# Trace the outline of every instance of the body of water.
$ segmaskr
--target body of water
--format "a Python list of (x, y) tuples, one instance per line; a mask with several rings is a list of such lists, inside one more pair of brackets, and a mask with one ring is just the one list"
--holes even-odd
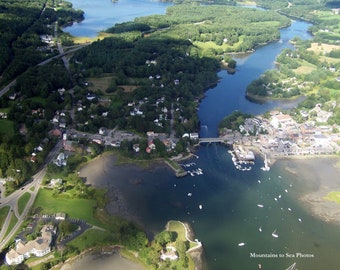
[[(106, 164), (100, 175), (95, 176), (92, 182), (105, 182), (105, 186), (119, 190), (127, 207), (149, 231), (156, 233), (163, 229), (167, 221), (173, 219), (189, 222), (196, 232), (196, 236), (203, 244), (208, 266), (210, 270), (231, 269), (285, 269), (296, 261), (298, 269), (318, 270), (323, 268), (338, 269), (340, 258), (334, 254), (340, 240), (338, 226), (326, 223), (312, 216), (300, 199), (303, 194), (314, 190), (319, 180), (304, 174), (303, 161), (298, 163), (279, 161), (267, 172), (262, 171), (263, 160), (259, 157), (250, 171), (240, 171), (235, 168), (226, 147), (217, 144), (199, 147), (196, 154), (200, 157), (183, 163), (192, 163), (188, 170), (201, 168), (204, 174), (177, 179), (167, 167), (156, 167), (146, 171), (132, 165), (117, 168), (112, 160)], [(219, 73), (221, 80), (216, 87), (207, 91), (198, 111), (202, 125), (201, 136), (216, 136), (218, 124), (223, 117), (235, 110), (255, 114), (259, 114), (276, 107), (289, 108), (296, 106), (296, 102), (271, 101), (261, 104), (252, 103), (245, 98), (245, 91), (248, 84), (268, 69), (274, 68), (274, 60), (283, 48), (290, 47), (289, 40), (298, 35), (303, 38), (311, 38), (307, 31), (309, 24), (302, 22), (293, 22), (292, 26), (281, 30), (281, 40), (259, 48), (253, 54), (236, 58), (238, 64), (236, 73), (232, 76), (225, 71)], [(127, 0), (112, 4), (109, 0), (112, 12), (121, 5), (149, 2), (150, 13), (158, 13), (159, 2)], [(81, 8), (90, 13), (96, 8), (98, 2), (73, 0), (75, 8)], [(95, 18), (111, 12), (104, 8), (95, 12)], [(289, 173), (285, 168), (300, 164), (301, 168), (295, 167), (297, 174)], [(133, 19), (136, 8), (132, 8), (129, 19)], [(331, 166), (327, 163), (315, 162), (319, 166)], [(130, 8), (121, 13), (125, 17)]]
[(98, 0), (94, 1), (88, 0), (72, 0), (70, 1), (75, 9), (80, 9), (85, 11), (85, 18), (82, 22), (76, 23), (69, 27), (64, 28), (64, 31), (69, 33), (74, 36), (87, 37), (96, 37), (99, 32), (107, 29), (113, 26), (117, 23), (132, 21), (137, 17), (141, 17), (154, 14), (164, 14), (167, 7), (171, 5), (171, 3), (151, 0), (120, 0), (116, 2), (109, 0)]

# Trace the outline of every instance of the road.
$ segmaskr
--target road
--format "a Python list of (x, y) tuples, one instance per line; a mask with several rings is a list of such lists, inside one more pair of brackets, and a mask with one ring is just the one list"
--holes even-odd
[[(34, 202), (39, 190), (40, 186), (45, 175), (46, 174), (47, 166), (53, 159), (55, 157), (62, 147), (62, 141), (60, 140), (55, 146), (49, 154), (46, 159), (44, 163), (38, 173), (34, 175), (32, 181), (19, 190), (18, 190), (11, 194), (7, 197), (0, 199), (1, 207), (9, 206), (10, 208), (4, 224), (1, 229), (0, 236), (0, 251), (2, 251), (8, 242), (13, 238), (25, 219)], [(21, 196), (27, 192), (31, 194), (30, 198), (24, 209), (21, 214), (18, 211), (18, 201)], [(7, 231), (13, 214), (17, 217), (17, 222), (10, 232), (5, 236), (5, 234)]]

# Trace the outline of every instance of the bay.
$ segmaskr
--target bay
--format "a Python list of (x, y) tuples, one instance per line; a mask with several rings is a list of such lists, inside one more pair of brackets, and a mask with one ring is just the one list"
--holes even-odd
[(92, 38), (97, 36), (99, 32), (115, 25), (115, 24), (134, 20), (134, 18), (155, 14), (164, 14), (167, 7), (173, 4), (167, 2), (148, 0), (120, 0), (116, 2), (109, 0), (98, 0), (94, 1), (88, 0), (73, 0), (70, 1), (75, 9), (79, 9), (85, 11), (84, 15), (85, 19), (79, 23), (75, 23), (71, 26), (64, 28), (63, 31), (67, 32), (76, 37), (90, 37)]
[[(298, 269), (324, 269), (326, 264), (328, 269), (337, 269), (340, 259), (334, 254), (340, 239), (338, 225), (327, 223), (314, 216), (306, 203), (300, 201), (303, 195), (310, 192), (317, 191), (325, 186), (332, 184), (339, 186), (336, 173), (331, 174), (334, 169), (334, 161), (324, 160), (293, 161), (287, 160), (279, 161), (272, 166), (270, 172), (264, 172), (259, 168), (264, 164), (260, 157), (256, 156), (256, 162), (251, 171), (240, 171), (235, 168), (226, 147), (218, 144), (213, 144), (199, 147), (196, 154), (200, 157), (184, 162), (193, 165), (187, 169), (202, 168), (203, 174), (192, 177), (176, 178), (168, 167), (156, 166), (146, 170), (133, 165), (117, 166), (114, 157), (108, 157), (84, 168), (80, 174), (88, 177), (88, 181), (95, 185), (107, 187), (112, 192), (119, 190), (119, 196), (130, 215), (144, 226), (151, 233), (156, 233), (163, 229), (167, 221), (173, 219), (189, 222), (194, 229), (197, 238), (203, 243), (208, 269), (216, 270), (223, 269), (258, 269), (260, 265), (265, 269), (285, 269), (296, 261)], [(269, 101), (261, 104), (253, 103), (245, 98), (245, 91), (248, 84), (268, 69), (276, 68), (273, 61), (283, 48), (290, 47), (289, 40), (297, 35), (306, 39), (311, 38), (307, 31), (310, 24), (297, 21), (290, 27), (281, 30), (281, 40), (255, 49), (255, 53), (245, 56), (234, 56), (238, 64), (236, 73), (232, 76), (225, 71), (219, 71), (220, 81), (214, 88), (208, 90), (199, 107), (198, 115), (202, 124), (200, 135), (204, 137), (216, 136), (218, 124), (224, 116), (237, 109), (255, 115), (277, 107), (288, 109), (296, 106), (297, 102)], [(79, 1), (88, 4), (89, 10), (75, 4), (78, 0), (74, 0), (75, 7), (84, 9), (87, 15), (97, 6), (90, 1)], [(102, 10), (96, 10), (94, 18), (110, 12), (104, 4)], [(134, 0), (124, 0), (111, 6), (115, 8), (129, 3), (136, 4)], [(113, 212), (116, 194), (112, 194), (113, 199), (107, 210)], [(157, 13), (159, 2), (154, 2), (155, 10), (150, 5), (150, 13)], [(92, 167), (103, 166), (99, 173), (90, 173)], [(324, 170), (328, 175), (318, 175), (318, 166)], [(130, 11), (133, 17), (134, 9), (124, 9), (124, 14)], [(271, 236), (274, 231), (278, 234), (278, 238)], [(103, 27), (102, 23), (98, 21), (97, 27)]]

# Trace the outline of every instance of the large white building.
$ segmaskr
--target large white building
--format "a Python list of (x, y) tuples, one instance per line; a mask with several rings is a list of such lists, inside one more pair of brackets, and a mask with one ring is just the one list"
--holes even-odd
[(277, 115), (273, 115), (271, 119), (270, 124), (275, 128), (285, 128), (291, 125), (294, 125), (295, 123), (295, 122), (291, 117), (291, 116), (283, 114), (279, 114)]
[(50, 243), (51, 245), (52, 237), (54, 232), (53, 230), (53, 226), (49, 225), (46, 225), (42, 228), (41, 233), (42, 235), (34, 240), (25, 243), (20, 240), (17, 243), (15, 248), (6, 253), (5, 260), (8, 265), (16, 265), (22, 263), (26, 259), (32, 256), (41, 257), (51, 252), (51, 248)]

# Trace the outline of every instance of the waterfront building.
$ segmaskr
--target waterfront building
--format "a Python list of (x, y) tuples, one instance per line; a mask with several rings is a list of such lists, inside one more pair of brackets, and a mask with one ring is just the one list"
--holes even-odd
[(15, 248), (6, 253), (5, 260), (8, 265), (16, 265), (22, 263), (26, 259), (31, 257), (32, 255), (37, 257), (41, 257), (51, 252), (51, 244), (53, 233), (54, 233), (53, 226), (49, 225), (45, 225), (41, 231), (41, 236), (32, 241), (25, 243), (21, 240), (17, 241)]

